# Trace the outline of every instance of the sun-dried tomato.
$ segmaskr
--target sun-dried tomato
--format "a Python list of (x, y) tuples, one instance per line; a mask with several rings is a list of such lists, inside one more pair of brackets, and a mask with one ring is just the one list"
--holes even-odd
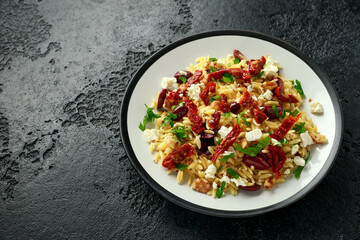
[(159, 95), (158, 99), (157, 108), (158, 109), (162, 108), (165, 100), (166, 99), (166, 95), (168, 91), (167, 89), (162, 89), (162, 90)]
[(205, 105), (209, 105), (210, 103), (210, 99), (209, 92), (210, 92), (214, 93), (216, 90), (216, 83), (212, 82), (209, 82), (206, 86), (204, 90), (200, 93), (200, 97), (203, 101)]
[(193, 126), (190, 128), (197, 134), (198, 134), (205, 130), (203, 121), (202, 117), (198, 116), (197, 114), (198, 110), (196, 105), (194, 104), (192, 100), (190, 100), (185, 97), (183, 97), (183, 99), (185, 102), (189, 110), (188, 112), (188, 116), (189, 120), (193, 123)]
[(253, 111), (255, 121), (259, 124), (260, 124), (267, 119), (267, 115), (261, 110), (258, 108), (254, 108)]
[(244, 56), (239, 50), (235, 49), (234, 48), (233, 55), (235, 59), (238, 58), (240, 60), (246, 59), (245, 58)]
[(225, 73), (229, 73), (229, 69), (222, 69), (224, 70), (220, 70), (209, 74), (208, 77), (208, 82), (214, 80), (216, 81), (221, 80)]
[(279, 86), (280, 87), (276, 87), (274, 90), (275, 95), (280, 101), (285, 102), (293, 103), (297, 103), (298, 101), (295, 96), (291, 95), (291, 94), (287, 97), (281, 94), (281, 87)]
[(254, 105), (254, 103), (256, 107), (258, 105), (256, 104), (255, 103), (255, 102), (253, 98), (251, 97), (250, 93), (246, 90), (242, 96), (241, 97), (239, 101), (239, 102), (243, 107), (248, 108), (252, 108)]
[(263, 65), (266, 63), (266, 59), (262, 56), (260, 59), (256, 60), (250, 60), (249, 65), (249, 72), (253, 75), (258, 75), (261, 71), (263, 69)]
[(168, 154), (164, 159), (162, 163), (163, 167), (165, 167), (169, 169), (175, 168), (176, 165), (187, 158), (188, 157), (190, 157), (193, 153), (194, 148), (188, 143), (186, 143), (178, 148), (174, 151)]
[(241, 131), (240, 125), (236, 124), (228, 135), (224, 138), (220, 144), (221, 145), (217, 145), (214, 153), (212, 157), (212, 160), (215, 162), (221, 153), (228, 150), (230, 146), (234, 145), (233, 144), (236, 140)]
[(280, 126), (271, 136), (273, 138), (279, 141), (279, 140), (283, 138), (288, 131), (292, 128), (296, 121), (298, 121), (300, 114), (298, 114), (298, 115), (294, 117), (295, 116), (289, 115), (289, 116)]
[(277, 84), (280, 88), (280, 92), (281, 94), (284, 90), (284, 84), (282, 80), (283, 79), (278, 78), (277, 80)]
[(194, 84), (200, 81), (200, 77), (201, 77), (203, 72), (201, 71), (203, 70), (196, 70), (193, 75), (189, 78), (186, 84), (188, 88), (191, 84)]
[(280, 171), (284, 164), (286, 160), (286, 155), (280, 146), (276, 146), (270, 145), (268, 147), (270, 158), (270, 164), (272, 168), (272, 171), (276, 174), (276, 178), (279, 178), (281, 174)]
[(220, 110), (223, 112), (230, 112), (230, 103), (227, 102), (227, 96), (225, 94), (221, 94), (220, 97)]
[(183, 71), (186, 72), (186, 75), (182, 75), (179, 71), (175, 73), (174, 76), (177, 80), (178, 85), (179, 84), (183, 84), (183, 81), (179, 78), (182, 77), (186, 77), (184, 78), (189, 79), (193, 74), (189, 71)]
[(178, 104), (178, 103), (181, 99), (181, 98), (178, 91), (172, 91), (168, 93), (164, 102), (165, 103), (164, 106), (166, 109), (171, 109), (171, 107)]
[(208, 124), (211, 129), (213, 129), (217, 128), (221, 117), (221, 113), (217, 111), (215, 111), (212, 115), (212, 117)]

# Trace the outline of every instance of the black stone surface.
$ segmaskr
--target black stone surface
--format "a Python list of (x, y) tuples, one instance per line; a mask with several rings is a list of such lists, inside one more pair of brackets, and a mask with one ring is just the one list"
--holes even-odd
[[(0, 0), (0, 239), (254, 239), (360, 239), (360, 154), (359, 107), (360, 85), (358, 81), (360, 61), (360, 18), (359, 1), (208, 1), (192, 1), (186, 0), (164, 1), (95, 0), (89, 1), (54, 0), (22, 1)], [(283, 209), (261, 216), (243, 219), (223, 219), (194, 213), (173, 204), (158, 195), (142, 180), (127, 159), (119, 135), (119, 113), (124, 91), (132, 75), (147, 58), (164, 46), (183, 37), (205, 31), (219, 29), (241, 29), (258, 31), (283, 39), (309, 55), (329, 76), (340, 97), (343, 108), (345, 124), (344, 140), (338, 157), (330, 173), (318, 187), (303, 199)]]

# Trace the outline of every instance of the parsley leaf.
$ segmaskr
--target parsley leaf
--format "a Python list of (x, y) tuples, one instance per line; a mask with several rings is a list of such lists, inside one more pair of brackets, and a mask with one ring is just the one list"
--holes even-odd
[(211, 96), (210, 102), (219, 101), (220, 99), (220, 95), (216, 95), (212, 97)]
[(217, 142), (217, 146), (218, 144), (219, 146), (222, 141), (219, 139)]
[(297, 116), (299, 112), (296, 108), (293, 112), (290, 112), (291, 115), (295, 117), (296, 116)]
[[(303, 169), (305, 166), (298, 166), (300, 167), (296, 167), (298, 168), (294, 170), (293, 173), (295, 174), (295, 178), (299, 178)], [(305, 160), (305, 164), (307, 163), (310, 157), (310, 153), (311, 153), (310, 151), (306, 159), (303, 160)]]
[(215, 58), (209, 58), (209, 61), (217, 61), (219, 59)]
[(210, 66), (210, 73), (216, 72), (218, 70), (214, 67)]
[(236, 78), (228, 73), (225, 73), (222, 78), (222, 81), (226, 83), (230, 83)]
[(174, 124), (172, 120), (173, 120), (177, 118), (177, 115), (173, 113), (169, 113), (164, 119), (164, 121), (162, 125), (159, 127), (164, 127), (170, 124), (170, 125), (172, 128)]
[(258, 79), (263, 75), (264, 71), (262, 71), (257, 75), (256, 79)]
[(301, 83), (300, 81), (296, 80), (295, 81), (296, 82), (294, 85), (294, 80), (293, 82), (292, 80), (295, 89), (297, 90), (302, 97), (306, 97), (302, 88)]
[(222, 165), (219, 165), (218, 169), (217, 170), (218, 173), (221, 169), (222, 167)]
[(143, 132), (146, 128), (146, 124), (152, 122), (157, 118), (160, 118), (160, 115), (153, 112), (153, 108), (149, 108), (145, 103), (146, 109), (147, 107), (147, 111), (146, 115), (145, 115), (142, 123), (140, 122), (139, 127)]
[(235, 153), (230, 153), (232, 154), (227, 155), (220, 159), (218, 160), (221, 162), (225, 162), (230, 158), (231, 158), (235, 156)]
[(251, 126), (251, 123), (246, 120), (245, 117), (241, 116), (246, 112), (244, 111), (242, 112), (241, 113), (237, 115), (237, 123), (239, 124), (240, 123), (240, 119), (243, 121), (246, 126)]
[(236, 179), (238, 179), (240, 177), (232, 168), (228, 168), (227, 171), (228, 174), (232, 177)]
[(276, 117), (280, 118), (282, 116), (280, 116), (275, 104), (272, 104), (272, 109), (274, 112), (276, 116)]
[(262, 149), (270, 144), (271, 138), (270, 136), (267, 137), (261, 140), (258, 144), (253, 147), (246, 148), (242, 148), (237, 144), (235, 143), (234, 145), (235, 149), (248, 155), (252, 157), (255, 157)]
[(180, 78), (180, 79), (183, 83), (184, 85), (187, 81), (186, 77), (182, 76), (178, 78)]
[(191, 131), (188, 129), (186, 131), (185, 126), (182, 126), (177, 128), (171, 129), (170, 134), (171, 132), (174, 136), (174, 139), (175, 141), (181, 143), (182, 145), (182, 139), (186, 139), (190, 136), (187, 134)]
[(184, 170), (189, 166), (187, 165), (183, 165), (185, 164), (178, 163), (175, 167), (176, 169), (180, 170)]
[(216, 81), (212, 76), (212, 81), (216, 83)]
[(306, 132), (305, 123), (306, 122), (302, 122), (299, 124), (295, 124), (294, 128), (292, 129), (296, 131), (296, 133), (301, 134), (299, 133), (304, 133)]
[(216, 197), (219, 198), (221, 198), (222, 197), (226, 182), (224, 180), (221, 184), (221, 187), (217, 189), (216, 193)]
[(300, 112), (296, 109), (292, 112), (286, 109), (283, 110), (281, 116), (279, 113), (275, 105), (276, 104), (272, 104), (272, 109), (274, 112), (276, 116), (276, 117), (280, 118), (284, 118), (285, 117), (287, 112), (289, 112), (292, 116), (296, 117), (295, 116)]
[(239, 60), (241, 59), (237, 58), (235, 59), (234, 60), (234, 64), (237, 64), (241, 61)]
[(287, 139), (283, 138), (279, 140), (279, 142), (282, 146), (286, 145), (289, 141)]
[(224, 112), (226, 113), (222, 113), (222, 115), (225, 119), (226, 118), (230, 117), (230, 112)]

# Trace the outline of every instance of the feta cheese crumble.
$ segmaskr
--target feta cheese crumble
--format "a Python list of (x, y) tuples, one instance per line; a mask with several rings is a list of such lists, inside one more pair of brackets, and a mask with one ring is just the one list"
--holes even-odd
[(290, 169), (286, 169), (284, 172), (285, 176), (286, 175), (290, 174)]
[(260, 129), (256, 129), (254, 130), (253, 130), (249, 132), (248, 131), (245, 135), (246, 140), (250, 142), (250, 141), (254, 141), (258, 140), (262, 137), (262, 133)]
[(302, 141), (302, 146), (305, 147), (309, 145), (313, 144), (313, 141), (311, 137), (308, 133), (307, 130), (305, 133), (301, 133), (300, 136), (300, 137)]
[(249, 93), (253, 91), (253, 87), (251, 83), (247, 88), (247, 90)]
[(225, 182), (229, 184), (230, 182), (229, 176), (228, 178), (226, 175), (226, 174), (225, 172), (223, 176), (220, 180), (220, 182)]
[(246, 186), (246, 185), (242, 179), (241, 178), (240, 176), (238, 179), (232, 178), (231, 181), (232, 182), (238, 187), (241, 186)]
[(215, 178), (216, 168), (212, 163), (211, 165), (209, 165), (205, 172), (206, 176), (205, 174), (205, 178)]
[(222, 126), (221, 127), (218, 132), (220, 135), (223, 140), (232, 130), (232, 127), (228, 127)]
[(293, 145), (292, 149), (291, 150), (291, 154), (294, 155), (298, 152), (299, 148), (299, 145)]
[(294, 163), (299, 166), (305, 166), (305, 161), (302, 157), (298, 156), (297, 155), (294, 159)]
[(176, 90), (178, 89), (177, 79), (174, 77), (163, 77), (162, 80), (161, 86), (163, 89)]
[(145, 129), (143, 133), (144, 136), (148, 142), (150, 142), (154, 140), (155, 141), (159, 140), (158, 139), (158, 131), (155, 129)]
[(185, 71), (180, 70), (179, 73), (184, 76), (188, 75), (187, 74), (187, 72)]
[(262, 71), (263, 71), (263, 75), (262, 73), (261, 78), (266, 79), (273, 78), (271, 77), (275, 76), (279, 69), (278, 68), (276, 64), (277, 62), (270, 56), (269, 55), (266, 59), (266, 64)]
[(187, 90), (187, 95), (188, 93), (189, 97), (195, 101), (198, 101), (200, 99), (199, 95), (201, 92), (201, 88), (199, 88), (203, 85), (201, 84), (192, 84)]
[(319, 101), (313, 101), (310, 105), (311, 114), (312, 113), (323, 113), (323, 108)]
[(225, 156), (229, 155), (233, 153), (236, 153), (234, 148), (230, 146), (227, 151), (224, 151), (223, 156)]
[(214, 183), (212, 185), (213, 189), (217, 189), (217, 186), (216, 182), (212, 182)]
[(262, 94), (257, 98), (260, 100), (266, 101), (267, 100), (271, 100), (273, 95), (272, 91), (268, 90), (264, 93)]
[(280, 142), (273, 138), (271, 138), (271, 141), (272, 145), (277, 146), (282, 146)]

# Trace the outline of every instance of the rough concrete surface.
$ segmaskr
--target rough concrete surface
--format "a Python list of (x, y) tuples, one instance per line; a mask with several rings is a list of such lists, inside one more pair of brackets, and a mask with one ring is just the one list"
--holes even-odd
[[(285, 1), (204, 1), (184, 0), (164, 1), (94, 0), (90, 1), (54, 0), (23, 1), (0, 0), (0, 239), (249, 239), (360, 239), (360, 154), (359, 107), (360, 86), (358, 82), (360, 59), (360, 8), (359, 1)], [(196, 33), (221, 29), (242, 29), (258, 31), (283, 39), (307, 54), (328, 74), (340, 97), (343, 109), (345, 123), (344, 138), (339, 155), (329, 174), (317, 188), (304, 198), (285, 208), (262, 216), (242, 219), (223, 219), (194, 213), (175, 205), (161, 197), (142, 180), (130, 163), (124, 151), (119, 134), (119, 114), (125, 88), (136, 70), (154, 53), (171, 42)]]

